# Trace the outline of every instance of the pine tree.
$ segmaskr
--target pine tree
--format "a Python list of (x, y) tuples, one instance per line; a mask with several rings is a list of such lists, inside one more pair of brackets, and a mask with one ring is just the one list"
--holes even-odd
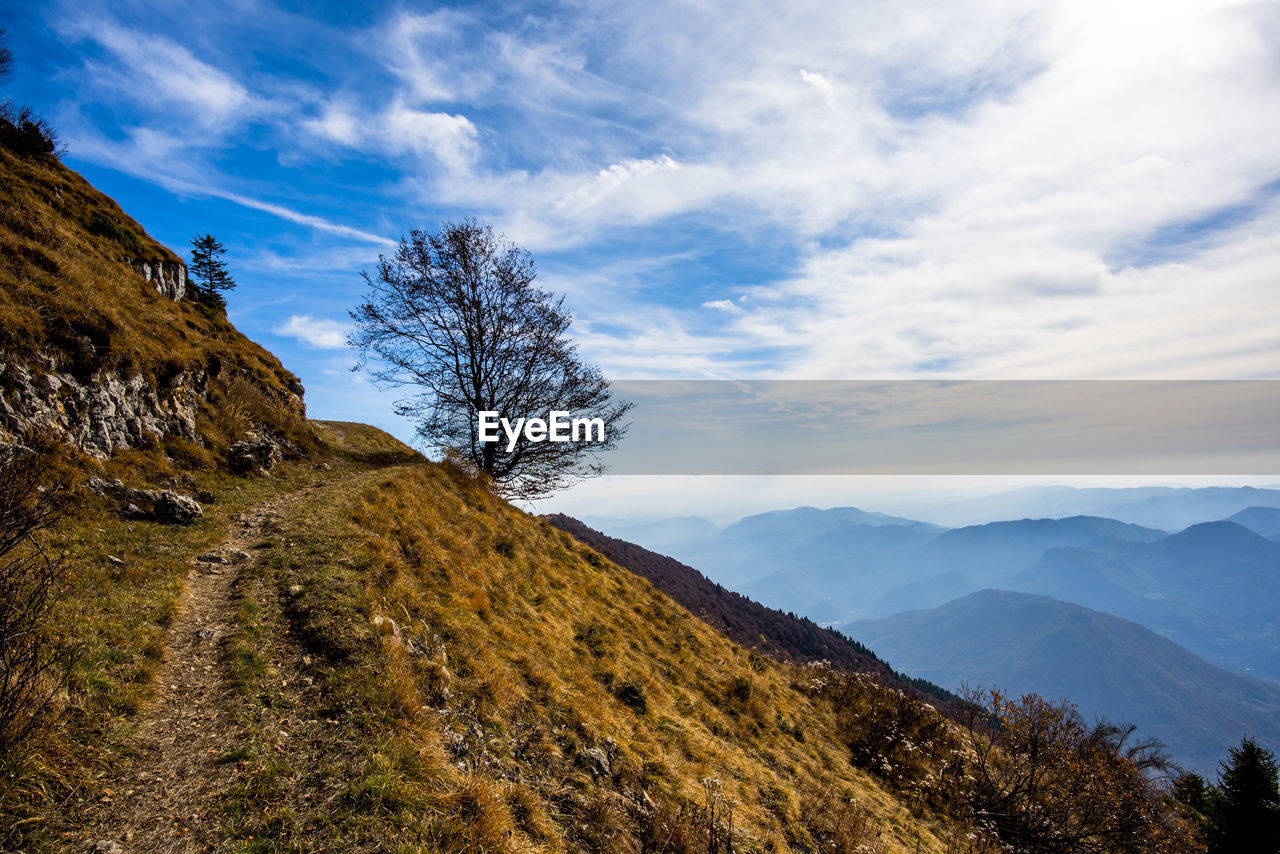
[(1280, 784), (1275, 756), (1271, 751), (1260, 746), (1251, 738), (1246, 738), (1238, 748), (1231, 748), (1229, 761), (1222, 762), (1218, 785), (1210, 791), (1207, 801), (1209, 828), (1209, 851), (1213, 854), (1277, 854), (1280, 850)]
[(237, 286), (220, 257), (226, 252), (225, 247), (210, 234), (191, 238), (191, 262), (189, 270), (194, 300), (200, 303), (225, 312), (226, 301), (222, 293)]

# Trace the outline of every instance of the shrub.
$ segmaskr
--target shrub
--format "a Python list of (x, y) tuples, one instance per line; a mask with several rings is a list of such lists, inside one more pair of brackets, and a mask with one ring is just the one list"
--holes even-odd
[(16, 108), (7, 101), (0, 110), (0, 145), (21, 156), (60, 157), (62, 153), (56, 133), (46, 121), (28, 107)]
[(58, 483), (48, 484), (49, 471), (33, 451), (17, 446), (0, 447), (0, 755), (13, 756), (15, 749), (47, 721), (52, 700), (67, 682), (73, 650), (50, 638), (51, 596), (55, 593), (64, 569), (62, 559), (48, 555), (33, 536), (59, 518), (63, 490)]

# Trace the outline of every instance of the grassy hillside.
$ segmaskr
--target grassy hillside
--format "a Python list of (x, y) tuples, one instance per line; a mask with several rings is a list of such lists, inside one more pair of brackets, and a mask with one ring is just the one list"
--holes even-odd
[(765, 606), (711, 581), (696, 569), (632, 543), (605, 535), (562, 513), (543, 517), (547, 522), (623, 567), (648, 580), (687, 609), (735, 641), (786, 663), (826, 661), (839, 670), (875, 674), (885, 685), (916, 694), (927, 701), (956, 702), (955, 696), (933, 684), (897, 673), (865, 646), (830, 629), (819, 626), (812, 621)]
[[(37, 358), (52, 359), (59, 369), (86, 380), (101, 372), (141, 377), (160, 390), (179, 374), (203, 374), (211, 381), (199, 431), (218, 452), (256, 421), (266, 422), (283, 432), (297, 432), (300, 403), (292, 395), (298, 380), (270, 353), (241, 334), (224, 316), (186, 299), (175, 302), (158, 293), (125, 259), (178, 262), (179, 257), (153, 239), (115, 203), (54, 158), (19, 157), (0, 147), (0, 331), (0, 361), (16, 360), (39, 372)], [(9, 379), (0, 372), (0, 388)]]
[(217, 719), (232, 728), (209, 773), (227, 780), (198, 805), (205, 832), (239, 850), (384, 850), (405, 851), (708, 850), (709, 840), (733, 838), (737, 850), (941, 851), (963, 828), (854, 767), (832, 708), (807, 685), (812, 677), (737, 646), (642, 580), (549, 526), (501, 501), (450, 467), (421, 462), (391, 438), (361, 425), (319, 423), (322, 446), (311, 462), (285, 463), (272, 478), (247, 480), (212, 471), (196, 477), (220, 496), (201, 524), (180, 530), (148, 522), (117, 524), (108, 507), (89, 502), (55, 531), (49, 544), (67, 550), (74, 568), (57, 617), (85, 645), (58, 728), (46, 735), (20, 770), (21, 785), (4, 792), (3, 811), (26, 843), (55, 848), (106, 838), (126, 797), (136, 731), (152, 713), (165, 665), (167, 631), (178, 611), (192, 556), (210, 548), (256, 503), (303, 489), (298, 502), (263, 529), (235, 589), (236, 627), (217, 657), (234, 698)]
[[(491, 496), (473, 481), (444, 466), (419, 466), (393, 472), (366, 487), (329, 498), (287, 535), (295, 549), (273, 559), (259, 581), (279, 602), (280, 612), (332, 704), (324, 712), (373, 737), (377, 754), (353, 754), (335, 830), (355, 842), (389, 825), (404, 843), (457, 851), (482, 849), (703, 850), (716, 833), (734, 833), (735, 850), (813, 849), (835, 831), (823, 817), (855, 800), (848, 817), (865, 827), (856, 840), (882, 850), (938, 850), (931, 826), (855, 768), (821, 705), (792, 685), (794, 674), (726, 640), (645, 582), (552, 528)], [(270, 826), (254, 822), (240, 832), (262, 832)]]

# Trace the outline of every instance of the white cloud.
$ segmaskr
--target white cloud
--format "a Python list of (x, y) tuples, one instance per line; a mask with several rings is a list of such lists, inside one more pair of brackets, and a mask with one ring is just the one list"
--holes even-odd
[(263, 109), (265, 105), (238, 82), (224, 72), (198, 59), (184, 46), (166, 37), (121, 27), (110, 20), (96, 17), (92, 19), (75, 19), (63, 25), (65, 31), (83, 40), (93, 40), (108, 50), (115, 64), (111, 66), (91, 63), (88, 69), (95, 84), (116, 89), (130, 97), (150, 102), (156, 108), (177, 109), (189, 120), (208, 126), (239, 120)]
[[(400, 173), (385, 203), (409, 217), (476, 213), (537, 252), (577, 248), (608, 259), (619, 232), (632, 253), (649, 235), (658, 253), (669, 228), (705, 235), (708, 251), (755, 252), (763, 236), (798, 253), (792, 271), (751, 289), (726, 280), (677, 310), (652, 302), (653, 277), (617, 285), (579, 316), (587, 327), (625, 313), (627, 321), (589, 339), (605, 368), (684, 361), (693, 373), (744, 364), (747, 352), (771, 351), (777, 376), (1280, 376), (1274, 271), (1280, 267), (1280, 212), (1263, 187), (1280, 173), (1280, 70), (1273, 50), (1280, 23), (1274, 4), (1188, 0), (1169, 3), (1066, 0), (1030, 5), (1012, 0), (899, 4), (763, 3), (685, 5), (657, 1), (534, 17), (514, 13), (489, 22), (454, 11), (395, 15), (376, 25), (360, 58), (376, 64), (314, 85), (286, 104), (262, 78), (237, 78), (167, 39), (108, 26), (94, 36), (121, 74), (102, 73), (99, 85), (150, 103), (157, 113), (117, 148), (140, 163), (181, 161), (186, 146), (219, 145), (217, 133), (183, 135), (188, 115), (255, 116), (284, 140), (323, 141), (309, 155), (352, 149)], [(387, 238), (246, 193), (218, 195), (329, 234), (386, 247)], [(1202, 221), (1184, 246), (1167, 248), (1181, 225)], [(187, 183), (199, 185), (197, 163), (188, 163)], [(175, 107), (179, 118), (166, 123), (158, 111)], [(1245, 210), (1214, 223), (1215, 211)]]
[[(498, 203), (514, 231), (554, 245), (590, 241), (611, 224), (641, 225), (683, 215), (750, 235), (774, 228), (810, 244), (795, 275), (759, 287), (720, 343), (722, 353), (763, 347), (794, 354), (777, 367), (782, 374), (810, 377), (909, 376), (1065, 377), (1280, 376), (1274, 341), (1280, 339), (1280, 319), (1267, 288), (1280, 261), (1280, 245), (1268, 238), (1280, 215), (1267, 204), (1208, 238), (1136, 267), (1127, 260), (1165, 227), (1253, 201), (1280, 169), (1277, 65), (1263, 33), (1268, 12), (1257, 6), (1200, 2), (1123, 6), (1065, 2), (1036, 8), (993, 2), (869, 11), (798, 5), (792, 14), (747, 5), (728, 18), (674, 19), (661, 3), (617, 22), (630, 77), (644, 77), (668, 105), (662, 141), (681, 168), (677, 177), (631, 168), (624, 158), (575, 182), (571, 173), (527, 179)], [(654, 328), (694, 330), (693, 315), (660, 313), (636, 301), (626, 311), (651, 314)], [(671, 353), (663, 336), (637, 335), (633, 344)], [(800, 86), (816, 89), (822, 103), (796, 96)]]
[(290, 315), (283, 323), (273, 328), (272, 333), (283, 336), (292, 337), (311, 347), (319, 349), (342, 349), (346, 347), (346, 338), (351, 326), (347, 323), (329, 319), (315, 318), (306, 314), (300, 315)]
[(397, 103), (386, 113), (374, 120), (382, 125), (379, 129), (392, 150), (432, 154), (449, 170), (463, 171), (469, 167), (476, 154), (477, 129), (465, 116), (416, 110)]
[(817, 91), (825, 104), (831, 108), (835, 108), (835, 89), (831, 81), (821, 74), (816, 72), (811, 72), (802, 68), (799, 73), (802, 81), (811, 86)]
[(301, 120), (300, 126), (306, 131), (318, 137), (350, 147), (356, 147), (360, 141), (359, 123), (353, 114), (342, 108), (330, 104), (320, 117)]

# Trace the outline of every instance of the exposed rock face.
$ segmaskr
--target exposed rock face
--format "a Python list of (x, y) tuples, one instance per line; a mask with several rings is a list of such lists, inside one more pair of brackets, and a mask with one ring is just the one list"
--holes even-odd
[(595, 777), (604, 777), (610, 774), (610, 762), (606, 753), (597, 747), (580, 750), (575, 756), (575, 764), (589, 771)]
[(149, 282), (153, 284), (158, 292), (172, 300), (181, 300), (186, 293), (187, 271), (186, 265), (176, 262), (133, 259), (125, 259), (126, 263), (145, 278)]
[(0, 438), (33, 427), (48, 429), (90, 455), (104, 460), (117, 450), (146, 446), (156, 439), (176, 435), (193, 441), (196, 437), (195, 415), (208, 381), (204, 373), (182, 373), (170, 378), (162, 389), (154, 388), (140, 375), (97, 374), (86, 381), (57, 370), (55, 361), (39, 357), (33, 360), (40, 368), (36, 371), (14, 361), (0, 361)]

